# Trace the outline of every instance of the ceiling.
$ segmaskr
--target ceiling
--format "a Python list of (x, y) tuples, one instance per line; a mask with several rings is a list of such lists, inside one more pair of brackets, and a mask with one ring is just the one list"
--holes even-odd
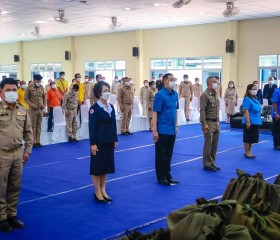
[[(240, 8), (240, 12), (237, 16), (229, 18), (223, 18), (222, 13), (226, 8), (226, 0), (193, 0), (190, 4), (178, 9), (171, 7), (175, 0), (88, 0), (88, 3), (82, 3), (78, 0), (0, 0), (0, 10), (2, 13), (0, 16), (0, 43), (36, 40), (38, 39), (31, 34), (36, 26), (40, 27), (41, 39), (45, 39), (72, 36), (89, 35), (105, 33), (126, 31), (144, 29), (150, 29), (181, 26), (229, 21), (280, 16), (280, 0), (235, 0), (235, 6)], [(65, 9), (65, 18), (69, 19), (69, 24), (60, 23), (53, 20), (53, 18), (57, 13), (58, 9)], [(109, 29), (110, 22), (112, 16), (117, 16), (118, 21), (122, 23), (120, 27), (114, 30)], [(128, 11), (124, 8), (132, 8)]]

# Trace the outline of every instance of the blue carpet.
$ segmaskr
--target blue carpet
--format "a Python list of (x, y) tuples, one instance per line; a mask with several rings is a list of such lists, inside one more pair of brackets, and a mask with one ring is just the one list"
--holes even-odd
[(119, 146), (116, 153), (116, 174), (108, 175), (107, 192), (114, 200), (113, 204), (101, 205), (93, 201), (93, 188), (89, 171), (89, 143), (86, 139), (75, 144), (67, 143), (45, 146), (44, 148), (34, 149), (31, 158), (24, 169), (23, 182), (18, 215), (26, 223), (26, 228), (7, 234), (0, 233), (0, 239), (31, 240), (65, 240), (85, 240), (89, 239), (98, 240), (105, 239), (132, 228), (140, 227), (141, 231), (149, 231), (154, 228), (165, 227), (165, 220), (160, 219), (175, 209), (194, 203), (195, 199), (199, 197), (212, 198), (221, 196), (227, 184), (231, 178), (236, 176), (235, 169), (240, 168), (251, 173), (262, 172), (265, 178), (273, 176), (279, 173), (279, 152), (272, 151), (272, 138), (270, 134), (261, 134), (259, 144), (253, 146), (253, 152), (258, 158), (254, 160), (243, 158), (242, 130), (231, 130), (228, 125), (222, 123), (217, 159), (217, 163), (223, 170), (215, 173), (204, 171), (202, 167), (202, 155), (203, 137), (200, 124), (180, 126), (174, 150), (172, 172), (173, 178), (180, 180), (180, 185), (172, 187), (165, 187), (156, 183), (154, 167), (154, 146), (150, 132), (140, 132), (128, 137), (119, 136)]

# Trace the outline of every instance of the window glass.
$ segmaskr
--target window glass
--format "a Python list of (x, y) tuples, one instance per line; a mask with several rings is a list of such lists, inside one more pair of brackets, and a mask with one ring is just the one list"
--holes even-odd
[(260, 56), (259, 57), (259, 65), (260, 67), (264, 67), (277, 66), (277, 55), (262, 55)]
[(167, 59), (167, 69), (184, 69), (184, 59), (182, 58), (170, 58), (172, 59)]
[(207, 57), (205, 58), (204, 59), (204, 68), (207, 69), (218, 69), (222, 68), (222, 57)]
[(167, 68), (167, 64), (166, 66), (167, 60), (165, 59), (153, 59), (155, 60), (151, 60), (151, 69), (165, 69)]
[(188, 69), (201, 69), (202, 67), (202, 58), (186, 58), (185, 61), (185, 68)]
[(114, 64), (115, 66), (114, 61), (106, 61), (105, 64), (105, 69), (110, 69), (110, 70), (115, 68)]
[(126, 65), (125, 61), (116, 61), (115, 64), (115, 69), (121, 69), (119, 70), (126, 69)]

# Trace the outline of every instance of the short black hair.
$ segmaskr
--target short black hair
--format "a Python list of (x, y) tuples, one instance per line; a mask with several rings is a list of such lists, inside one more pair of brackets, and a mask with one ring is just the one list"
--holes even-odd
[(61, 71), (59, 75), (62, 76), (60, 75), (65, 75), (65, 72), (63, 70), (62, 73)]
[(93, 90), (94, 94), (97, 99), (100, 99), (101, 93), (102, 95), (102, 90), (103, 86), (107, 86), (110, 90), (110, 86), (107, 82), (101, 81), (97, 83), (96, 83)]
[(36, 80), (40, 81), (44, 78), (39, 74), (35, 74), (33, 77), (34, 80)]
[(72, 88), (76, 90), (79, 90), (79, 85), (77, 84), (73, 84)]
[(148, 82), (150, 82), (148, 80), (144, 80), (143, 83)]
[(100, 74), (97, 74), (96, 76), (96, 80), (103, 75)]
[(79, 74), (81, 77), (81, 74), (80, 73), (76, 73), (75, 76), (75, 80)]
[(1, 81), (0, 86), (0, 88), (3, 89), (6, 84), (12, 84), (18, 86), (18, 83), (15, 79), (11, 78), (5, 78)]
[(183, 78), (188, 78), (190, 77), (186, 74), (184, 74)]
[(149, 83), (150, 88), (155, 82), (155, 80), (154, 82), (153, 80), (149, 82)]
[(172, 75), (173, 77), (173, 74), (171, 73), (165, 73), (167, 74), (163, 75), (163, 83), (165, 80), (166, 79), (170, 76)]

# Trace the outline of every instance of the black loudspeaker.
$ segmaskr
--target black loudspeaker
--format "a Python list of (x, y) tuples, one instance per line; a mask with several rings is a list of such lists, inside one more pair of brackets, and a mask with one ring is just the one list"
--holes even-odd
[(226, 44), (226, 53), (234, 53), (234, 41), (232, 40), (227, 39)]
[(14, 62), (19, 62), (20, 60), (19, 55), (14, 55)]
[(71, 60), (71, 55), (70, 51), (65, 51), (65, 60)]
[(133, 49), (132, 53), (134, 54), (131, 54), (135, 57), (138, 57), (139, 55), (139, 48), (137, 47), (133, 47), (132, 51)]

